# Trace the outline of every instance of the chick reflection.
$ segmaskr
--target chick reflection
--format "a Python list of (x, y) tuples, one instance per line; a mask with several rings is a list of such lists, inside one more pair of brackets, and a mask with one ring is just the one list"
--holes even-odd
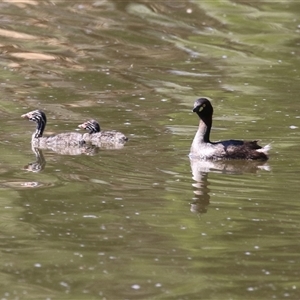
[(24, 170), (26, 170), (32, 172), (38, 172), (42, 171), (45, 167), (46, 163), (46, 161), (42, 152), (43, 151), (37, 148), (33, 147), (32, 147), (32, 151), (34, 152), (36, 160), (35, 161), (30, 163), (25, 166), (24, 165)]
[[(82, 144), (84, 145), (72, 146), (59, 146), (43, 148), (44, 149), (50, 150), (58, 154), (63, 155), (69, 155), (73, 156), (82, 154), (92, 156), (98, 153), (99, 149), (99, 148), (92, 145)], [(24, 170), (26, 170), (32, 172), (39, 172), (43, 170), (45, 168), (46, 162), (45, 158), (43, 154), (42, 149), (34, 147), (32, 147), (32, 150), (35, 155), (35, 161), (28, 164), (28, 165), (24, 166)]]
[(84, 144), (76, 145), (68, 145), (70, 146), (62, 145), (47, 145), (47, 147), (39, 147), (39, 149), (51, 150), (51, 151), (56, 153), (60, 155), (68, 155), (72, 156), (81, 155), (83, 154), (92, 156), (99, 152), (99, 148), (94, 145), (82, 143)]
[(191, 212), (200, 214), (207, 212), (207, 207), (210, 202), (210, 190), (208, 187), (209, 183), (208, 178), (208, 174), (209, 172), (225, 174), (234, 174), (236, 175), (246, 173), (256, 173), (260, 169), (268, 171), (271, 169), (268, 164), (261, 161), (230, 160), (218, 160), (218, 161), (194, 159), (190, 158), (190, 161), (192, 173), (192, 177), (195, 183), (193, 183), (195, 198), (194, 196), (193, 201), (191, 204)]

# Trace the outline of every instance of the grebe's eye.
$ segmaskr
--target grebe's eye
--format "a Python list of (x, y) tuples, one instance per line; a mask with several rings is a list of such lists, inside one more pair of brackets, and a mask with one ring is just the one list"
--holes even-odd
[(206, 106), (206, 104), (204, 104), (200, 106), (198, 111), (201, 112)]

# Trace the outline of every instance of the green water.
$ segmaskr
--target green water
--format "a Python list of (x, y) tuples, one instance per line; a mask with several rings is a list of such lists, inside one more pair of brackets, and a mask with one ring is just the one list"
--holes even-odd
[[(0, 193), (1, 220), (0, 299), (288, 299), (299, 299), (299, 191), (299, 107), (298, 94), (300, 64), (299, 59), (300, 6), (296, 1), (261, 2), (233, 1), (149, 2), (105, 1), (8, 1), (0, 3), (1, 15), (0, 28), (1, 74), (0, 129), (1, 142)], [(102, 128), (119, 130), (129, 137), (129, 141), (122, 150), (101, 149), (97, 152), (78, 155), (64, 155), (48, 150), (34, 153), (29, 145), (34, 124), (21, 118), (21, 114), (37, 108), (45, 110), (48, 118), (46, 134), (77, 130), (77, 125), (91, 118), (99, 120)], [(270, 159), (266, 164), (246, 162), (190, 163), (187, 155), (199, 120), (191, 111), (194, 101), (200, 96), (210, 97), (214, 106), (213, 140), (234, 138), (259, 139), (261, 145), (272, 144)]]

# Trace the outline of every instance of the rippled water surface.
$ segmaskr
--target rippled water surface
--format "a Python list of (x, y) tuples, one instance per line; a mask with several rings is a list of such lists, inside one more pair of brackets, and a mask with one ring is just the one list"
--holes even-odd
[[(299, 239), (299, 139), (300, 105), (298, 99), (300, 63), (299, 59), (300, 5), (295, 1), (169, 1), (164, 2), (94, 1), (17, 1), (7, 0), (0, 3), (1, 98), (0, 103), (1, 142), (0, 195), (1, 217), (0, 299), (299, 299), (300, 244)], [(272, 143), (271, 157), (267, 163), (241, 162), (208, 162), (190, 161), (187, 156), (199, 120), (191, 111), (195, 99), (200, 96), (210, 97), (215, 108), (212, 140), (235, 138), (260, 139), (262, 145)], [(19, 116), (36, 108), (45, 110), (48, 118), (46, 134), (78, 130), (77, 125), (90, 118), (99, 119), (102, 129), (118, 129), (130, 138), (123, 149), (104, 149), (78, 152), (31, 149), (30, 141), (35, 125)]]

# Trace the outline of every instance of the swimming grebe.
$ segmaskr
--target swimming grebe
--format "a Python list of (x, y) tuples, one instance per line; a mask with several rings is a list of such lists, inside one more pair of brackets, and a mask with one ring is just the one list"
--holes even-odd
[(83, 138), (84, 142), (94, 144), (92, 145), (101, 146), (99, 147), (106, 145), (121, 145), (125, 144), (128, 139), (123, 133), (114, 130), (110, 131), (102, 131), (101, 132), (99, 123), (95, 120), (91, 119), (91, 120), (85, 122), (79, 125), (78, 127), (85, 129), (89, 131), (89, 133), (87, 133), (83, 134)]
[(35, 110), (22, 115), (21, 117), (29, 119), (37, 124), (36, 129), (32, 136), (31, 142), (33, 147), (44, 147), (48, 148), (48, 146), (55, 145), (68, 145), (66, 146), (80, 145), (82, 144), (83, 136), (82, 134), (75, 132), (61, 133), (53, 136), (43, 137), (43, 133), (46, 126), (47, 120), (46, 116), (44, 112), (40, 110)]
[(210, 142), (210, 133), (212, 125), (213, 108), (210, 102), (207, 98), (199, 98), (194, 104), (193, 112), (196, 112), (200, 119), (199, 126), (191, 146), (190, 153), (190, 157), (202, 159), (238, 159), (261, 160), (267, 160), (268, 158), (267, 153), (270, 148), (270, 144), (262, 147), (257, 144), (258, 141), (227, 140), (216, 142)]

